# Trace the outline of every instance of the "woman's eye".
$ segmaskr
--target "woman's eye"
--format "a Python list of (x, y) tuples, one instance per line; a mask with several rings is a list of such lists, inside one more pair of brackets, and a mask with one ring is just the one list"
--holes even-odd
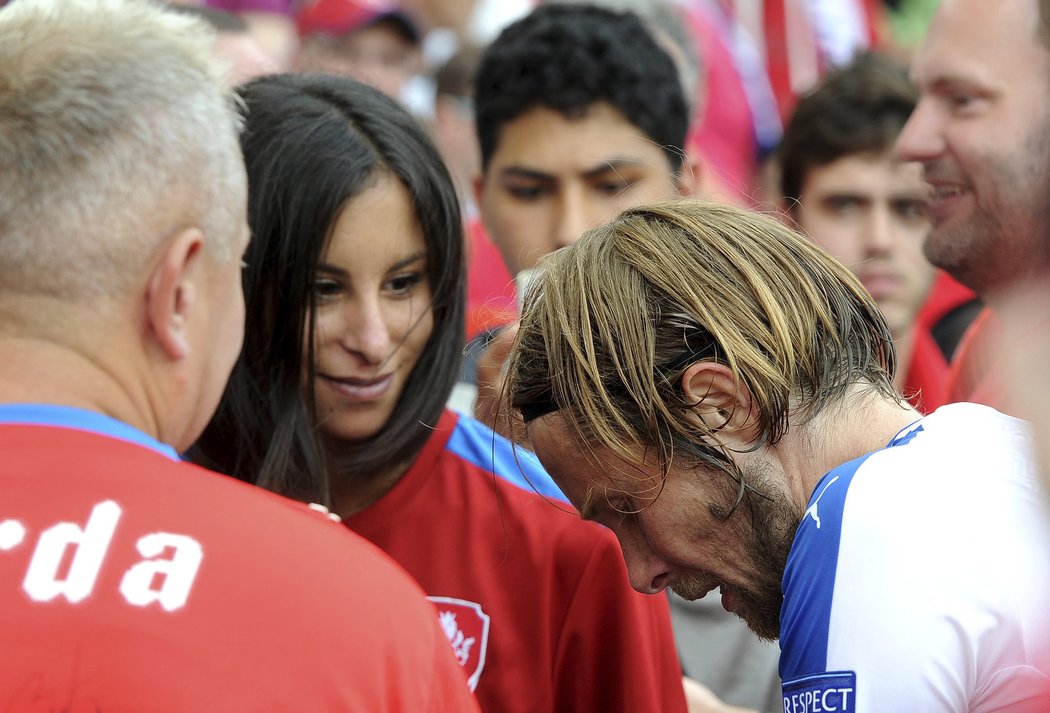
[(388, 281), (388, 289), (392, 292), (400, 294), (409, 292), (419, 284), (422, 280), (422, 273), (408, 273), (410, 274), (399, 275), (392, 278)]
[(319, 299), (326, 299), (338, 294), (341, 289), (341, 285), (337, 281), (329, 279), (320, 279), (315, 280), (313, 289), (315, 296)]

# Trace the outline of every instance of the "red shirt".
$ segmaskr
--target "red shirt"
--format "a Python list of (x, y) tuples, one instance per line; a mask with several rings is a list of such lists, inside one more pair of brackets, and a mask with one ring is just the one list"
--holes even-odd
[[(949, 313), (977, 297), (973, 291), (959, 283), (946, 272), (938, 270), (933, 286), (917, 316), (914, 331), (912, 352), (905, 374), (903, 389), (904, 393), (916, 408), (925, 414), (931, 413), (944, 404), (964, 400), (950, 394), (950, 368), (941, 348), (934, 339), (931, 330)], [(963, 343), (959, 343), (958, 352), (963, 351)]]
[(468, 294), (466, 334), (468, 341), (483, 332), (509, 324), (517, 319), (517, 299), (514, 279), (509, 273), (498, 249), (488, 236), (480, 219), (474, 218), (469, 221), (467, 228), (469, 265), (468, 270)]
[[(450, 639), (475, 687), (482, 710), (503, 713), (573, 711), (685, 713), (686, 708), (666, 597), (640, 595), (631, 589), (618, 543), (610, 531), (581, 519), (569, 506), (545, 499), (505, 480), (503, 471), (516, 468), (507, 442), (477, 422), (447, 411), (408, 473), (382, 498), (366, 510), (346, 520), (347, 525), (385, 550), (413, 574), (433, 600)], [(519, 459), (527, 477), (548, 480), (532, 454), (522, 453)]]
[[(107, 417), (59, 407), (0, 406), (0, 632), (0, 711), (43, 713), (238, 711), (448, 712), (477, 710), (429, 606), (410, 579), (377, 549), (305, 506), (177, 460), (171, 451), (115, 420), (109, 423), (138, 442), (91, 430)], [(21, 425), (19, 421), (57, 421), (69, 425)]]

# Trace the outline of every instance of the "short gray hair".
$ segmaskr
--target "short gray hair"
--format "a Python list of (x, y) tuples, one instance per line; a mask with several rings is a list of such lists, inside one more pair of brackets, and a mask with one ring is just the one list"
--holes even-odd
[(238, 144), (239, 116), (224, 86), (221, 66), (213, 55), (214, 35), (201, 21), (168, 11), (152, 0), (18, 0), (0, 11), (0, 290), (68, 299), (118, 295), (137, 279), (164, 238), (180, 228), (199, 226), (220, 261), (229, 258), (244, 210), (244, 171)]

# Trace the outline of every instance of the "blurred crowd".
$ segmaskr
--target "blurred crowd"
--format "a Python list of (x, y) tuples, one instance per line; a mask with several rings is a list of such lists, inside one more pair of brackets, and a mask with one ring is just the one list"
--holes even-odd
[(0, 414), (0, 585), (0, 630), (0, 702), (6, 710), (215, 710), (568, 711), (708, 713), (885, 710), (1037, 712), (1050, 703), (1050, 526), (1039, 473), (1050, 470), (1045, 271), (1050, 220), (1050, 118), (1050, 3), (1009, 0), (1002, 14), (978, 0), (0, 0)]

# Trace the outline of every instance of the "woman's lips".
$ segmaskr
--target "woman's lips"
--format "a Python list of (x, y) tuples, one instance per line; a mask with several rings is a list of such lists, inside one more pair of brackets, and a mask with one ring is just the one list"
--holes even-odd
[(348, 377), (336, 377), (322, 374), (317, 376), (331, 388), (346, 398), (356, 402), (368, 402), (377, 400), (383, 396), (393, 383), (393, 373), (381, 376), (368, 378)]

